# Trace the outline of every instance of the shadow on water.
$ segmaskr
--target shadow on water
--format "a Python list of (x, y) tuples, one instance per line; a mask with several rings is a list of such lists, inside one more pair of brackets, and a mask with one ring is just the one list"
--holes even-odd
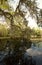
[[(23, 41), (20, 42), (21, 39), (19, 39), (19, 42), (18, 39), (14, 41), (12, 39), (11, 41), (6, 41), (7, 43), (10, 43), (8, 45), (5, 45), (6, 46), (6, 49), (4, 51), (0, 51), (0, 65), (37, 65), (32, 63), (32, 57), (31, 56), (28, 58), (28, 56), (25, 58), (25, 56), (24, 55), (26, 52), (25, 51), (27, 48), (29, 48), (31, 45), (32, 42), (31, 41), (27, 41), (26, 39), (23, 39)], [(13, 43), (15, 43), (15, 49), (13, 49), (14, 47)], [(22, 44), (19, 44), (19, 43), (22, 43)], [(27, 44), (27, 43), (29, 43)], [(18, 44), (18, 45), (17, 45)], [(22, 44), (23, 44), (23, 45)]]

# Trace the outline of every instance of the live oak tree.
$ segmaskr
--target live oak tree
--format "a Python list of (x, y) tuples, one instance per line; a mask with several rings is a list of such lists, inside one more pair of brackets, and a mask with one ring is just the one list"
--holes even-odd
[[(11, 42), (11, 44), (14, 42), (14, 45), (17, 45), (15, 47), (17, 46), (17, 47), (22, 44), (17, 44), (16, 40), (17, 41), (17, 39), (14, 41), (14, 39), (12, 39), (13, 38), (16, 36), (18, 37), (20, 36), (21, 38), (18, 39), (19, 40), (18, 43), (20, 43), (20, 42), (23, 43), (23, 42), (21, 42), (21, 39), (24, 41), (24, 38), (28, 39), (28, 42), (27, 43), (30, 41), (30, 35), (32, 34), (30, 33), (31, 32), (30, 28), (28, 27), (28, 20), (27, 20), (28, 17), (31, 16), (32, 18), (36, 18), (37, 21), (38, 21), (38, 14), (40, 14), (38, 13), (38, 8), (36, 3), (36, 0), (0, 0), (0, 16), (4, 16), (6, 20), (6, 22), (8, 22), (10, 27), (9, 29), (9, 36), (11, 37), (11, 41), (7, 42), (7, 43)], [(11, 1), (13, 3), (12, 5), (10, 4)], [(27, 16), (29, 12), (29, 16)], [(14, 6), (13, 4), (15, 4)], [(17, 6), (15, 7), (15, 5)], [(11, 47), (11, 45), (10, 46)], [(15, 3), (16, 3), (16, 4)], [(13, 6), (12, 5), (13, 5)], [(10, 23), (9, 22), (10, 22)], [(16, 44), (15, 43), (16, 43)]]
[[(5, 22), (8, 24), (9, 28), (5, 28), (7, 27), (4, 25), (0, 25), (0, 36), (5, 37), (6, 37), (5, 40), (4, 38), (2, 39), (1, 37), (0, 42), (0, 50), (2, 51), (3, 50), (9, 52), (9, 54), (10, 54), (12, 50), (13, 56), (15, 51), (16, 52), (15, 55), (17, 57), (15, 57), (14, 61), (15, 59), (18, 60), (22, 57), (21, 56), (27, 48), (29, 48), (31, 44), (30, 37), (31, 39), (31, 30), (28, 26), (28, 20), (27, 20), (29, 16), (36, 19), (38, 23), (39, 19), (39, 17), (38, 14), (39, 16), (38, 10), (37, 3), (36, 5), (36, 0), (0, 0), (0, 17), (4, 16), (5, 18)], [(9, 36), (9, 37), (7, 40), (6, 38), (8, 38), (5, 36)], [(11, 58), (11, 60), (12, 60), (12, 59)], [(6, 61), (6, 60), (5, 59), (5, 61)], [(7, 65), (8, 65), (8, 64), (7, 63)]]

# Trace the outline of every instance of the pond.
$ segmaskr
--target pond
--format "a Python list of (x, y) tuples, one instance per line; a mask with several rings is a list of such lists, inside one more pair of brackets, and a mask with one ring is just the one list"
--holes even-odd
[(42, 48), (42, 42), (38, 42), (34, 43), (34, 46), (37, 47)]
[(42, 42), (35, 42), (37, 43), (32, 43), (31, 46), (32, 48), (36, 48), (37, 50), (37, 48), (42, 51)]

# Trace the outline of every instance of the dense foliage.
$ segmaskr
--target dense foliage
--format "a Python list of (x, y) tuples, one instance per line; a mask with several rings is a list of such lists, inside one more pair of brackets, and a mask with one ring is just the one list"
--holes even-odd
[[(9, 37), (10, 39), (8, 39), (8, 40), (11, 40), (9, 41), (9, 46), (11, 41), (11, 42), (12, 47), (14, 45), (15, 46), (16, 43), (16, 47), (19, 47), (22, 39), (24, 43), (27, 45), (27, 42), (29, 43), (30, 41), (31, 36), (33, 34), (39, 36), (40, 34), (39, 31), (35, 32), (35, 30), (33, 30), (31, 31), (31, 29), (28, 27), (28, 22), (27, 19), (25, 18), (27, 13), (28, 13), (28, 9), (31, 17), (34, 17), (35, 18), (35, 15), (38, 22), (39, 17), (38, 16), (39, 13), (38, 13), (38, 8), (37, 8), (36, 0), (34, 0), (32, 1), (32, 0), (21, 0), (19, 2), (18, 5), (16, 5), (16, 10), (14, 10), (14, 8), (12, 8), (11, 4), (8, 3), (13, 0), (11, 0), (9, 1), (9, 0), (0, 0), (0, 15), (2, 17), (3, 16), (5, 17), (5, 21), (4, 22), (6, 22), (7, 24), (5, 24), (3, 25), (3, 24), (0, 24), (0, 39), (1, 41), (0, 41), (0, 47), (1, 49), (4, 47), (4, 44), (7, 45), (8, 43), (7, 43), (7, 37)], [(24, 9), (22, 10), (22, 8), (21, 7), (24, 6)], [(19, 39), (14, 40), (15, 37)], [(24, 40), (23, 39), (28, 40), (24, 42)], [(25, 11), (25, 8), (26, 8), (26, 11)], [(3, 38), (1, 38), (2, 36)], [(5, 41), (5, 42), (2, 42)], [(4, 37), (6, 37), (4, 38)], [(11, 38), (13, 38), (11, 39)], [(20, 38), (22, 38), (20, 39)], [(3, 39), (1, 40), (1, 39)], [(15, 6), (14, 7), (15, 7)], [(35, 33), (34, 32), (35, 32)], [(5, 39), (5, 40), (4, 39)], [(3, 40), (3, 41), (2, 41)], [(12, 41), (12, 42), (11, 42)], [(15, 41), (15, 42), (14, 42)], [(2, 44), (1, 44), (2, 43)]]

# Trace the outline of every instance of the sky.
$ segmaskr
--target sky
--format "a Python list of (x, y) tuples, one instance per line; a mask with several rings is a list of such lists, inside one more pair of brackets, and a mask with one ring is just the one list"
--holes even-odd
[[(14, 10), (15, 11), (18, 4), (20, 0), (8, 0), (9, 4)], [(38, 4), (38, 7), (42, 9), (42, 0), (37, 0)]]
[(15, 11), (18, 5), (20, 0), (8, 0), (8, 2), (10, 6), (10, 8), (11, 6), (14, 11)]
[(37, 0), (38, 4), (38, 6), (41, 10), (42, 8), (42, 0)]
[[(20, 10), (23, 12), (24, 16), (24, 17), (26, 20), (27, 22), (28, 20), (28, 25), (31, 29), (35, 27), (36, 28), (38, 28), (36, 17), (34, 14), (35, 18), (31, 16), (29, 10), (27, 9), (30, 9), (26, 7), (25, 4), (23, 4), (20, 6)], [(25, 12), (26, 13), (24, 13), (24, 12)]]

